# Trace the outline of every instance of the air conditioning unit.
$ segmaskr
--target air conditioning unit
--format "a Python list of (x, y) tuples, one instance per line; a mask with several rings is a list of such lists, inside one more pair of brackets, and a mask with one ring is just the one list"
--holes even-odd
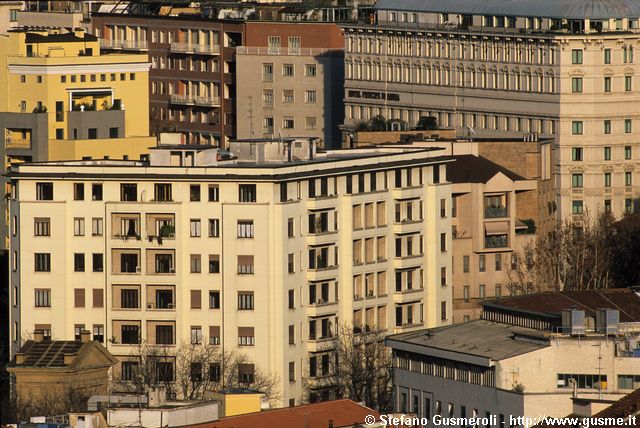
[(140, 273), (141, 272), (141, 268), (142, 267), (138, 266), (136, 268), (136, 273)]
[(155, 307), (156, 306), (152, 303), (148, 303), (147, 305), (147, 309), (154, 309)]
[(167, 306), (168, 309), (175, 309), (175, 304), (173, 303), (169, 303)]

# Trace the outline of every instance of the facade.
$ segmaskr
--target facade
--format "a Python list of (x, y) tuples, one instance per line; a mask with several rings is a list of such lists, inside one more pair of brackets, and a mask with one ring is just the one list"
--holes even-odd
[(238, 127), (238, 138), (309, 137), (317, 137), (327, 147), (337, 147), (340, 137), (338, 126), (343, 123), (344, 43), (341, 30), (334, 24), (267, 22), (245, 22), (245, 39), (242, 47), (237, 48), (236, 60), (237, 106), (237, 118), (244, 118), (242, 126)]
[(129, 51), (146, 53), (151, 63), (149, 86), (150, 117), (149, 122), (151, 132), (154, 136), (161, 132), (181, 132), (185, 143), (227, 146), (229, 139), (236, 136), (235, 114), (236, 86), (235, 82), (236, 64), (235, 59), (236, 47), (243, 44), (243, 27), (241, 22), (212, 20), (195, 15), (177, 15), (137, 14), (127, 9), (114, 9), (114, 13), (93, 13), (92, 24), (95, 35), (101, 38), (102, 48), (114, 51)]
[(8, 1), (0, 3), (0, 34), (6, 34), (9, 30), (18, 26), (18, 15), (22, 6), (22, 1)]
[[(121, 158), (127, 155), (137, 159), (155, 144), (155, 139), (149, 138), (147, 85), (149, 64), (145, 56), (136, 54), (106, 55), (101, 53), (98, 40), (80, 29), (74, 32), (64, 32), (60, 28), (40, 31), (28, 30), (15, 30), (0, 39), (0, 79), (3, 83), (3, 96), (0, 100), (0, 151), (3, 172), (12, 162), (110, 157)], [(8, 220), (4, 215), (0, 225), (2, 236), (1, 248), (6, 249), (6, 227)], [(3, 199), (1, 206), (6, 213), (6, 203)]]
[(609, 210), (617, 217), (632, 209), (640, 190), (635, 186), (640, 148), (636, 144), (638, 129), (640, 92), (635, 81), (639, 62), (633, 57), (640, 36), (638, 29), (639, 7), (634, 1), (617, 0), (600, 8), (594, 4), (586, 4), (579, 12), (569, 0), (558, 3), (529, 0), (513, 1), (503, 8), (488, 0), (470, 2), (459, 0), (444, 3), (434, 0), (424, 2), (385, 0), (376, 3), (376, 24), (345, 24), (345, 122), (352, 125), (379, 114), (415, 125), (420, 116), (436, 116), (440, 126), (456, 127), (461, 135), (514, 137), (533, 132), (543, 137), (554, 137), (558, 155), (554, 165), (556, 195), (553, 208), (558, 218), (578, 216), (588, 208), (592, 211)]
[[(23, 339), (34, 329), (44, 329), (51, 338), (71, 338), (86, 327), (121, 361), (133, 363), (129, 358), (138, 341), (174, 348), (183, 343), (208, 343), (244, 353), (254, 363), (242, 366), (241, 378), (250, 383), (256, 366), (278, 375), (282, 403), (297, 403), (307, 396), (302, 380), (322, 375), (322, 362), (330, 355), (338, 325), (345, 324), (361, 328), (376, 327), (395, 333), (451, 323), (451, 220), (439, 216), (439, 200), (451, 201), (450, 185), (446, 180), (446, 163), (451, 160), (434, 149), (395, 148), (316, 152), (313, 140), (249, 141), (232, 142), (231, 152), (194, 145), (163, 146), (151, 151), (150, 163), (119, 160), (29, 163), (12, 166), (11, 216), (16, 219), (12, 233), (11, 311), (12, 351), (17, 352)], [(115, 367), (114, 378), (127, 378), (121, 363)]]
[[(388, 337), (387, 342), (394, 354), (396, 411), (416, 413), (429, 418), (437, 414), (447, 417), (493, 417), (493, 425), (515, 424), (509, 420), (509, 416), (539, 417), (543, 416), (562, 417), (573, 413), (575, 399), (597, 403), (602, 400), (615, 401), (637, 388), (637, 376), (640, 366), (637, 350), (640, 298), (631, 290), (613, 290), (604, 292), (592, 291), (565, 293), (550, 293), (501, 299), (485, 305), (482, 319), (461, 324)], [(570, 305), (581, 309), (557, 310)]]
[(52, 399), (58, 394), (65, 394), (67, 389), (83, 390), (90, 394), (103, 394), (108, 391), (109, 383), (109, 370), (117, 361), (100, 343), (90, 340), (90, 332), (83, 332), (79, 341), (52, 341), (43, 339), (43, 332), (40, 330), (35, 332), (33, 339), (26, 342), (10, 364), (7, 369), (15, 378), (16, 395), (21, 402), (37, 402), (40, 398)]

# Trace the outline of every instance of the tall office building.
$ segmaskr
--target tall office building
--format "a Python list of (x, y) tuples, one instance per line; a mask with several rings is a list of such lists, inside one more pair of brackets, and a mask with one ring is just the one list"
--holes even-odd
[(150, 162), (116, 160), (28, 163), (12, 166), (11, 299), (12, 352), (35, 330), (43, 330), (47, 339), (70, 339), (87, 329), (122, 362), (114, 370), (115, 379), (128, 379), (122, 363), (134, 364), (130, 354), (140, 342), (168, 347), (170, 352), (183, 343), (207, 343), (247, 354), (252, 364), (243, 367), (243, 379), (250, 379), (256, 366), (278, 375), (281, 404), (308, 398), (305, 383), (323, 375), (324, 361), (331, 354), (338, 326), (344, 324), (363, 329), (378, 327), (391, 334), (451, 323), (451, 218), (440, 213), (441, 202), (451, 203), (451, 186), (446, 177), (446, 164), (452, 160), (434, 148), (394, 148), (317, 152), (313, 140), (283, 140), (277, 141), (254, 140), (231, 142), (231, 153), (210, 147), (189, 145), (161, 146), (151, 151)]
[(488, 0), (453, 0), (445, 3), (437, 1), (381, 0), (375, 5), (376, 23), (345, 25), (345, 120), (349, 125), (379, 115), (413, 124), (422, 116), (435, 116), (441, 126), (456, 127), (462, 135), (521, 137), (530, 134), (556, 138), (555, 161), (551, 172), (555, 175), (556, 199), (548, 207), (560, 219), (582, 214), (588, 208), (592, 211), (607, 210), (618, 216), (633, 209), (640, 190), (636, 185), (640, 146), (637, 142), (640, 98), (637, 81), (638, 63), (635, 52), (639, 38), (640, 5), (630, 0), (616, 0), (605, 4), (581, 1), (546, 2), (518, 0), (498, 5)]

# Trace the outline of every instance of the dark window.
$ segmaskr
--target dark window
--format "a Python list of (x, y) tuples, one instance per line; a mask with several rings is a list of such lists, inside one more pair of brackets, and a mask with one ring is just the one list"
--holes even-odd
[(126, 184), (121, 184), (121, 201), (137, 201), (137, 184), (131, 183), (124, 183)]
[(198, 382), (202, 381), (202, 363), (198, 362), (192, 362), (190, 365), (190, 378), (192, 382)]
[(92, 184), (92, 200), (97, 201), (101, 201), (103, 198), (103, 185), (101, 184)]
[[(64, 105), (63, 101), (56, 101), (55, 107), (56, 111), (56, 122), (60, 122), (64, 121)], [(60, 139), (62, 138), (61, 136)]]
[(123, 344), (138, 344), (140, 339), (139, 330), (139, 325), (122, 325), (121, 332), (121, 339)]
[(138, 254), (121, 254), (121, 273), (134, 273), (138, 272), (139, 267), (138, 260)]
[(190, 185), (190, 201), (195, 202), (200, 201), (201, 199), (201, 186), (199, 185)]
[(130, 381), (134, 380), (137, 375), (139, 366), (138, 362), (123, 361), (121, 364), (122, 369), (121, 374), (121, 380), (126, 381)]
[(358, 193), (364, 193), (365, 191), (365, 174), (358, 174)]
[(163, 325), (156, 325), (156, 344), (174, 344), (173, 331), (173, 326)]
[(36, 183), (36, 199), (39, 200), (53, 200), (53, 183)]
[(57, 128), (56, 131), (56, 139), (60, 140), (63, 139), (64, 139), (64, 130), (61, 128)]
[(119, 128), (117, 127), (110, 127), (109, 130), (109, 138), (118, 138), (119, 136)]
[(99, 253), (93, 253), (92, 256), (92, 268), (93, 272), (103, 272), (103, 254)]
[(316, 197), (316, 192), (315, 179), (310, 179), (308, 182), (308, 196), (309, 198), (313, 198)]
[(254, 364), (238, 364), (238, 379), (240, 383), (245, 383), (249, 384), (254, 382)]
[(173, 256), (170, 254), (155, 254), (155, 273), (172, 273), (173, 267)]
[(435, 165), (431, 168), (433, 168), (433, 183), (436, 184), (440, 183), (440, 169), (439, 165)]
[(156, 290), (156, 298), (155, 300), (157, 309), (173, 309), (173, 290)]
[(285, 202), (288, 200), (288, 196), (287, 191), (288, 185), (285, 181), (285, 183), (280, 183), (280, 200), (281, 202)]
[(289, 289), (291, 290), (288, 290), (288, 308), (290, 309), (294, 309), (295, 307), (295, 293), (293, 289)]
[(139, 293), (137, 289), (121, 289), (121, 308), (135, 309), (139, 308)]
[(173, 366), (173, 362), (156, 362), (156, 371), (157, 371), (156, 375), (158, 381), (168, 382), (172, 382), (174, 379)]
[(209, 185), (208, 190), (208, 200), (211, 202), (215, 202), (219, 201), (219, 189), (218, 185)]
[(213, 382), (219, 382), (221, 379), (221, 368), (220, 363), (211, 363), (209, 366), (209, 380)]
[(220, 271), (220, 265), (219, 256), (217, 255), (210, 255), (209, 258), (209, 273), (219, 273)]
[(74, 183), (74, 200), (84, 200), (84, 183)]
[(88, 128), (88, 139), (97, 139), (97, 128)]
[(397, 188), (401, 188), (402, 186), (402, 171), (398, 169), (397, 169), (394, 171), (395, 175), (395, 187)]
[(75, 253), (74, 256), (74, 271), (77, 272), (84, 272), (85, 270), (85, 255), (82, 253)]
[(35, 253), (35, 271), (40, 272), (51, 272), (51, 257), (50, 253)]
[(212, 309), (220, 309), (220, 292), (218, 291), (210, 291), (209, 294), (209, 308)]
[(239, 202), (256, 202), (256, 184), (240, 184), (239, 187)]
[(348, 194), (352, 194), (353, 192), (353, 176), (351, 175), (347, 175), (346, 178), (346, 193)]
[(154, 186), (154, 200), (161, 202), (168, 202), (172, 201), (172, 189), (171, 184), (165, 183), (156, 183)]

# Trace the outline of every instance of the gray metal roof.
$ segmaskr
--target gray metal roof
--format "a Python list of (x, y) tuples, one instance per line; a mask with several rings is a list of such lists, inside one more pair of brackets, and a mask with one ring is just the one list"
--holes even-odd
[(471, 15), (484, 15), (522, 17), (536, 17), (558, 19), (599, 19), (633, 17), (640, 17), (640, 0), (379, 0), (374, 7), (378, 10), (393, 10), (415, 12), (453, 13)]

